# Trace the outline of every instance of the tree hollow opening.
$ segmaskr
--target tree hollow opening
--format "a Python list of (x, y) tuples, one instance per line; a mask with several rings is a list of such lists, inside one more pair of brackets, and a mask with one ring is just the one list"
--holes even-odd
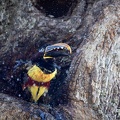
[(76, 7), (77, 3), (77, 0), (35, 0), (33, 3), (34, 6), (39, 10), (45, 14), (45, 15), (50, 16), (50, 15), (54, 17), (55, 18), (66, 16), (70, 15), (75, 7)]

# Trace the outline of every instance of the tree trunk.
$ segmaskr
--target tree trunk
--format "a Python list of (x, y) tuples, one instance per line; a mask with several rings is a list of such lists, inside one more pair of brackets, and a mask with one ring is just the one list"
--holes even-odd
[[(75, 119), (84, 119), (88, 120), (93, 119), (115, 120), (116, 119), (117, 111), (118, 106), (119, 108), (120, 86), (120, 33), (119, 29), (120, 25), (120, 7), (118, 2), (116, 2), (105, 7), (101, 10), (99, 14), (97, 13), (99, 17), (97, 19), (96, 11), (96, 7), (100, 6), (101, 2), (97, 2), (99, 3), (95, 4), (90, 12), (87, 13), (89, 14), (86, 18), (85, 17), (86, 21), (91, 20), (90, 27), (87, 27), (88, 31), (87, 37), (84, 38), (85, 43), (80, 45), (77, 50), (74, 58), (72, 61), (70, 69), (70, 76), (67, 78), (70, 84), (69, 85), (69, 97), (71, 101), (71, 104), (75, 107), (73, 107), (76, 112), (74, 112), (73, 117)], [(98, 19), (96, 22), (93, 20)], [(95, 118), (95, 116), (97, 117), (99, 118)]]
[[(28, 0), (19, 2), (18, 0), (8, 0), (7, 2), (3, 0), (1, 3), (2, 18), (0, 30), (0, 54), (1, 58), (0, 63), (1, 68), (0, 69), (0, 93), (0, 105), (1, 103), (0, 112), (1, 120), (8, 119), (8, 120), (17, 119), (31, 119), (35, 120), (39, 119), (44, 120), (113, 120), (120, 119), (120, 86), (120, 25), (120, 0), (94, 0), (96, 1), (89, 0), (71, 1), (75, 4), (72, 4), (66, 0), (65, 2), (62, 0), (55, 4), (59, 4), (61, 9), (65, 8), (67, 3), (69, 7), (68, 11), (60, 13), (59, 14), (63, 15), (58, 17), (57, 11), (53, 16), (51, 15), (53, 11), (49, 12), (44, 5), (36, 0)], [(57, 61), (61, 65), (63, 72), (56, 78), (58, 79), (57, 84), (54, 80), (52, 86), (51, 84), (51, 89), (54, 89), (51, 96), (52, 104), (56, 105), (53, 107), (42, 105), (38, 106), (28, 102), (19, 99), (27, 100), (26, 95), (21, 89), (21, 83), (23, 79), (22, 76), (18, 82), (17, 77), (13, 79), (14, 64), (16, 60), (21, 59), (27, 60), (44, 44), (52, 44), (58, 42), (66, 42), (72, 47), (73, 53), (71, 57), (60, 60), (64, 62)], [(18, 99), (12, 98), (2, 93), (6, 93), (15, 97), (22, 96)], [(65, 7), (61, 8), (61, 3)], [(42, 6), (44, 8), (41, 10)]]

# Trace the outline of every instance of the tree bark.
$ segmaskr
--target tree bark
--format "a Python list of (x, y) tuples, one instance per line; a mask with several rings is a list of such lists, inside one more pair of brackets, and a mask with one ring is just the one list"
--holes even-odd
[[(88, 32), (87, 36), (84, 41), (85, 41), (85, 45), (80, 45), (73, 60), (72, 61), (70, 69), (70, 76), (67, 78), (70, 83), (69, 86), (69, 97), (73, 106), (75, 106), (74, 110), (78, 112), (73, 114), (73, 118), (76, 119), (94, 119), (115, 120), (116, 118), (117, 113), (117, 109), (119, 106), (119, 99), (120, 91), (119, 93), (120, 85), (120, 75), (119, 77), (120, 69), (120, 35), (119, 31), (120, 23), (120, 9), (119, 2), (115, 2), (114, 4), (111, 4), (103, 8), (99, 15), (98, 20), (94, 23), (95, 15), (94, 17), (94, 12), (98, 6), (100, 7), (101, 2), (97, 2), (99, 3), (95, 4), (90, 12), (87, 13), (90, 14), (86, 17), (86, 21), (91, 20), (90, 27), (87, 28)], [(86, 107), (87, 109), (87, 113), (89, 113), (90, 114), (84, 114), (84, 116), (82, 112), (86, 113)], [(94, 115), (97, 117), (99, 118), (95, 118)]]
[[(46, 16), (34, 7), (32, 3), (36, 1), (21, 1), (20, 4), (18, 0), (16, 1), (10, 1), (8, 2), (2, 1), (1, 9), (3, 18), (1, 22), (2, 25), (0, 33), (0, 53), (1, 57), (0, 64), (1, 65), (0, 72), (1, 73), (0, 78), (0, 86), (1, 84), (0, 92), (7, 93), (17, 96), (19, 92), (15, 91), (18, 87), (15, 83), (17, 83), (10, 78), (13, 72), (13, 65), (17, 59), (29, 59), (42, 45), (47, 43), (51, 44), (55, 42), (64, 42), (68, 43), (72, 47), (73, 53), (71, 57), (67, 58), (68, 62), (64, 62), (67, 60), (62, 59), (63, 63), (59, 63), (65, 67), (70, 64), (70, 68), (65, 68), (64, 71), (66, 73), (67, 77), (64, 82), (61, 83), (59, 87), (60, 91), (60, 94), (66, 94), (61, 97), (68, 99), (66, 104), (61, 104), (53, 108), (49, 106), (43, 105), (38, 106), (28, 102), (23, 101), (19, 99), (12, 98), (4, 94), (0, 94), (0, 115), (2, 120), (6, 119), (10, 120), (15, 119), (20, 119), (63, 120), (115, 120), (120, 118), (120, 111), (119, 113), (120, 105), (120, 51), (120, 0), (98, 0), (94, 1), (90, 0), (86, 0), (78, 1), (77, 5), (69, 16), (61, 18), (56, 18), (56, 19)], [(10, 86), (8, 80), (11, 84), (13, 81), (15, 86), (14, 92)], [(57, 98), (59, 89), (54, 95), (53, 98)], [(5, 8), (4, 7), (8, 8), (8, 12)]]

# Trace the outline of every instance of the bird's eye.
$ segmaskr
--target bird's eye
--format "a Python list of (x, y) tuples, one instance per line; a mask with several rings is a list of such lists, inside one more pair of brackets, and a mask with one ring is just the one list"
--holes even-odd
[(40, 48), (42, 49), (39, 49), (39, 52), (44, 52), (44, 48)]

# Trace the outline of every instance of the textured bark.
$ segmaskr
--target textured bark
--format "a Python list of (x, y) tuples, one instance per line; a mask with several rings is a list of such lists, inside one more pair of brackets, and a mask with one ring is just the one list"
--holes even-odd
[[(70, 78), (70, 83), (69, 87), (71, 103), (72, 104), (78, 108), (73, 109), (77, 111), (73, 116), (74, 119), (93, 119), (94, 112), (99, 114), (95, 114), (99, 119), (110, 120), (114, 120), (116, 119), (118, 104), (119, 106), (120, 86), (120, 52), (120, 31), (119, 33), (120, 27), (120, 2), (116, 2), (107, 6), (97, 13), (99, 17), (94, 16), (95, 13), (98, 6), (98, 4), (101, 9), (100, 5), (102, 4), (101, 1), (96, 4), (95, 4), (90, 12), (88, 12), (89, 15), (85, 18), (86, 20), (86, 24), (89, 25), (87, 37), (84, 45), (80, 45), (73, 60), (72, 61), (70, 69), (70, 76), (68, 77), (68, 81)], [(87, 106), (90, 113), (90, 114), (83, 115), (80, 110), (80, 109), (84, 111), (86, 114), (86, 107), (82, 106)], [(94, 21), (97, 17), (98, 21)], [(90, 18), (89, 22), (91, 23), (87, 23)]]
[(51, 114), (48, 113), (47, 105), (46, 107), (45, 107), (41, 105), (41, 107), (40, 108), (34, 104), (29, 103), (21, 100), (20, 99), (16, 99), (7, 95), (3, 94), (0, 94), (0, 120), (15, 120), (13, 119), (18, 120), (30, 120), (28, 119), (35, 120), (40, 120), (44, 119), (49, 120), (54, 120), (54, 119)]
[[(34, 0), (30, 1), (30, 0), (23, 1), (15, 0), (9, 0), (6, 2), (3, 0), (0, 7), (1, 11), (1, 22), (2, 26), (0, 28), (0, 54), (1, 58), (0, 63), (1, 66), (0, 71), (0, 91), (5, 93), (20, 96), (18, 91), (21, 84), (9, 77), (13, 74), (13, 65), (17, 59), (29, 59), (42, 45), (47, 43), (51, 44), (57, 42), (65, 42), (71, 45), (73, 52), (72, 56), (68, 58), (66, 63), (66, 59), (62, 59), (60, 63), (64, 69), (61, 69), (66, 73), (67, 77), (64, 82), (58, 82), (59, 85), (57, 90), (52, 92), (54, 95), (52, 97), (53, 103), (63, 101), (67, 101), (66, 105), (61, 104), (55, 108), (51, 108), (50, 106), (44, 106), (40, 104), (39, 106), (23, 101), (19, 99), (12, 98), (4, 94), (0, 94), (0, 115), (2, 120), (6, 119), (10, 120), (15, 119), (30, 119), (61, 120), (114, 120), (119, 119), (120, 115), (119, 109), (120, 85), (120, 17), (120, 0), (95, 0), (97, 1), (87, 0), (88, 1), (82, 0), (78, 1), (76, 8), (74, 9), (72, 13), (65, 17), (55, 19), (50, 16), (46, 16), (34, 7), (31, 3), (36, 1)], [(71, 62), (69, 70), (65, 68), (67, 63), (68, 67)], [(66, 94), (62, 96), (58, 94)], [(53, 84), (52, 88), (54, 88), (55, 85)], [(58, 97), (58, 101), (53, 99), (57, 99)], [(63, 76), (61, 79), (65, 78)]]

